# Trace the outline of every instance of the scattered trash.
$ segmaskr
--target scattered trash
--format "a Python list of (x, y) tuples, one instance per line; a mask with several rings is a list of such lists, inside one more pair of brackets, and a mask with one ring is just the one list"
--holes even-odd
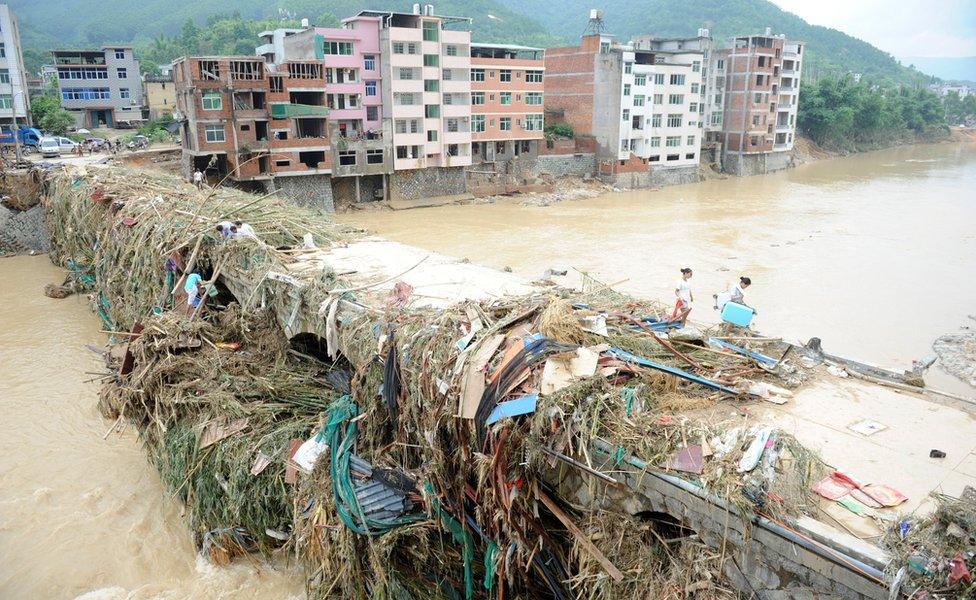
[(846, 427), (850, 430), (865, 436), (870, 436), (876, 433), (887, 429), (888, 426), (872, 420), (866, 419), (854, 423)]
[(946, 452), (936, 449), (932, 449), (929, 454), (930, 458), (934, 458), (941, 459), (947, 457)]
[(248, 418), (241, 418), (230, 421), (220, 419), (208, 422), (204, 427), (198, 443), (200, 449), (206, 448), (234, 434), (244, 430), (248, 425)]
[(971, 574), (961, 553), (956, 553), (950, 561), (950, 570), (948, 578), (948, 585), (953, 586), (960, 582), (968, 585), (972, 584), (973, 580)]
[(821, 496), (829, 500), (836, 500), (846, 495), (856, 488), (858, 488), (858, 484), (850, 478), (842, 473), (834, 471), (827, 477), (820, 481), (812, 487), (812, 490)]
[(755, 435), (747, 450), (745, 451), (738, 464), (737, 471), (741, 473), (753, 470), (759, 462), (766, 447), (766, 445), (772, 431), (770, 428), (761, 428)]
[(538, 398), (537, 394), (532, 394), (523, 397), (497, 404), (488, 417), (486, 424), (491, 425), (503, 419), (531, 413), (535, 411)]
[(703, 453), (703, 449), (701, 445), (693, 445), (681, 449), (672, 454), (665, 462), (661, 464), (661, 468), (697, 474), (702, 473)]
[(836, 365), (831, 364), (827, 366), (827, 372), (832, 375), (838, 377), (842, 378), (846, 378), (849, 376), (847, 372), (843, 367)]

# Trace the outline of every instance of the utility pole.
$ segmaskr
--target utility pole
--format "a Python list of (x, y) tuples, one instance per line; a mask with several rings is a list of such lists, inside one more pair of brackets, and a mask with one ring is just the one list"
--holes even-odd
[(15, 150), (15, 164), (19, 164), (22, 159), (21, 147), (20, 145), (16, 111), (17, 111), (16, 102), (16, 97), (19, 93), (22, 97), (25, 91), (21, 90), (12, 95), (12, 113), (13, 131)]

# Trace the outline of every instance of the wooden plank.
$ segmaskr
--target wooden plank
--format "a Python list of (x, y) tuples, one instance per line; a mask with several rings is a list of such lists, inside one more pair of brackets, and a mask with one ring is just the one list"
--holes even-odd
[(618, 582), (623, 580), (624, 576), (590, 540), (585, 535), (559, 507), (543, 491), (536, 487), (536, 495), (542, 502), (573, 535), (580, 543), (603, 567), (614, 580)]

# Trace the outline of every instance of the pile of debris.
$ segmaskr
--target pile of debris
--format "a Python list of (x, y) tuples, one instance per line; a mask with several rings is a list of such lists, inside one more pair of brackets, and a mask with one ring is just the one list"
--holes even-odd
[[(726, 339), (721, 330), (683, 336), (658, 303), (636, 301), (596, 284), (574, 291), (553, 287), (523, 296), (457, 304), (444, 309), (405, 308), (403, 286), (391, 296), (352, 283), (323, 265), (313, 274), (295, 258), (300, 246), (337, 244), (354, 234), (301, 209), (231, 191), (202, 193), (187, 185), (140, 174), (103, 174), (55, 179), (48, 203), (56, 258), (86, 283), (99, 312), (124, 344), (108, 353), (111, 370), (101, 393), (104, 414), (137, 427), (167, 487), (186, 504), (197, 543), (218, 563), (250, 551), (294, 554), (306, 567), (310, 597), (443, 597), (732, 598), (735, 594), (722, 580), (725, 552), (715, 552), (694, 534), (669, 535), (656, 523), (599, 505), (582, 503), (562, 488), (560, 472), (571, 471), (600, 489), (621, 484), (594, 454), (682, 477), (747, 514), (781, 519), (813, 512), (817, 499), (812, 489), (830, 470), (791, 437), (767, 427), (727, 428), (714, 417), (719, 403), (737, 403), (750, 396), (783, 402), (806, 377), (806, 367), (770, 355), (783, 349), (766, 340)], [(213, 281), (205, 312), (188, 315), (178, 300), (184, 276), (194, 268)], [(226, 218), (242, 218), (253, 224), (259, 238), (222, 241), (212, 224)]]

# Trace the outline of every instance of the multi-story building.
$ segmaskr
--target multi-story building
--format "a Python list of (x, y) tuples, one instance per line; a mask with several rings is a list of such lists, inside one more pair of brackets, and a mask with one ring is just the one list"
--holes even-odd
[(543, 138), (544, 113), (543, 104), (544, 53), (543, 49), (512, 45), (472, 43), (471, 48), (471, 119), (472, 161), (477, 162), (499, 162), (522, 156), (536, 156)]
[[(413, 13), (398, 13), (363, 11), (358, 15), (379, 18), (383, 92), (382, 103), (392, 124), (392, 146), (394, 150), (394, 173), (420, 169), (453, 168), (448, 172), (441, 173), (445, 191), (459, 193), (463, 190), (464, 173), (456, 168), (471, 165), (471, 82), (470, 31), (450, 28), (470, 25), (470, 18), (434, 15), (432, 5), (415, 4)], [(397, 174), (397, 180), (404, 181), (410, 178), (410, 174)]]
[(641, 49), (635, 44), (619, 44), (608, 34), (596, 33), (583, 37), (579, 46), (549, 49), (546, 53), (545, 97), (547, 109), (557, 114), (579, 134), (595, 136), (598, 149), (598, 172), (618, 185), (636, 187), (697, 180), (700, 139), (699, 131), (703, 52), (691, 50), (670, 51)]
[(132, 46), (113, 46), (95, 50), (57, 50), (53, 52), (62, 107), (73, 114), (77, 127), (110, 127), (122, 125), (135, 125), (142, 122), (142, 87), (138, 60), (134, 58)]
[(803, 47), (800, 42), (788, 42), (783, 35), (771, 35), (768, 28), (764, 35), (739, 36), (732, 39), (729, 47), (714, 54), (715, 68), (725, 75), (725, 99), (722, 123), (722, 157), (723, 169), (734, 174), (755, 174), (784, 168), (790, 164), (790, 151), (794, 143)]
[(185, 175), (197, 168), (242, 181), (264, 182), (287, 191), (302, 187), (307, 203), (331, 208), (331, 191), (322, 190), (317, 194), (314, 186), (302, 186), (294, 181), (296, 175), (329, 176), (332, 166), (332, 151), (327, 123), (326, 82), (321, 61), (291, 61), (279, 64), (274, 71), (258, 56), (220, 57), (183, 57), (174, 62), (174, 82), (177, 94), (177, 106), (181, 119), (183, 155)]
[(143, 118), (149, 120), (158, 119), (166, 115), (171, 116), (176, 109), (176, 93), (171, 74), (167, 75), (152, 76), (146, 75), (142, 77), (143, 96)]
[(30, 120), (30, 110), (29, 97), (17, 23), (15, 16), (6, 4), (0, 4), (0, 127), (7, 129), (13, 126), (15, 121), (19, 124), (28, 124)]

